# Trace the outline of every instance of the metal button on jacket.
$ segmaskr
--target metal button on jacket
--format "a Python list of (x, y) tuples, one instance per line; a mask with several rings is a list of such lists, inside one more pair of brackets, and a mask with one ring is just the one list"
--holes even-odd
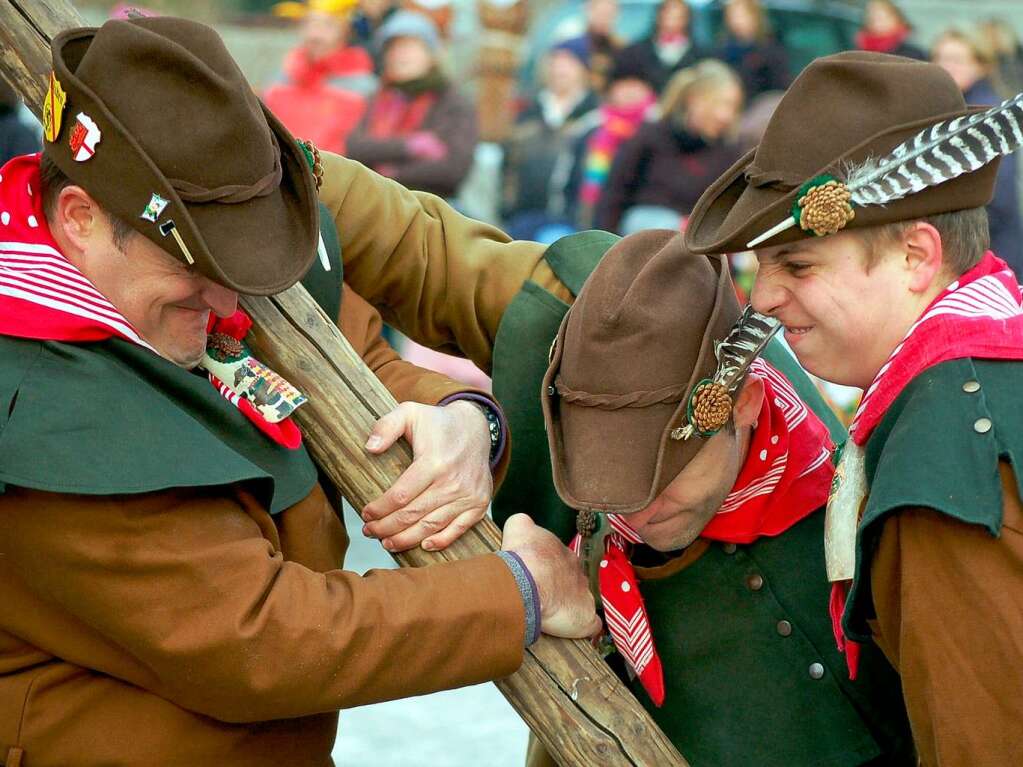
[(978, 381), (972, 380), (968, 380), (962, 385), (962, 390), (967, 393), (975, 393), (980, 390), (981, 386)]
[(779, 635), (783, 637), (787, 637), (791, 635), (793, 629), (792, 625), (789, 621), (785, 620), (780, 620), (777, 624), (776, 628)]
[(736, 544), (732, 543), (725, 543), (722, 547), (723, 553), (730, 555), (735, 553), (737, 549)]
[(746, 584), (749, 589), (753, 591), (759, 591), (763, 586), (763, 578), (760, 574), (754, 573), (746, 577)]
[(822, 679), (825, 673), (825, 668), (821, 663), (815, 662), (810, 665), (808, 671), (809, 674), (812, 679), (817, 680)]
[(978, 418), (974, 424), (974, 430), (978, 433), (982, 434), (990, 431), (993, 422), (987, 418)]

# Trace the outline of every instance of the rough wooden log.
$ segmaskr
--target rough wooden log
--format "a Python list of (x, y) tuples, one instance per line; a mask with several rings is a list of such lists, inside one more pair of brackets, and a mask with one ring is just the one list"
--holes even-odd
[[(404, 442), (379, 458), (366, 453), (362, 446), (372, 423), (396, 403), (301, 285), (270, 298), (247, 298), (242, 302), (255, 323), (250, 339), (256, 354), (308, 394), (310, 402), (297, 412), (307, 445), (320, 467), (356, 506), (364, 505), (389, 487), (410, 462), (410, 450)], [(668, 767), (687, 764), (638, 703), (587, 643), (543, 638), (528, 650), (520, 671), (495, 683), (561, 765), (653, 765)], [(27, 104), (38, 112), (44, 98), (50, 65), (49, 40), (62, 29), (83, 24), (80, 16), (66, 0), (0, 0), (0, 74), (20, 92)], [(396, 556), (402, 566), (420, 566), (487, 553), (498, 548), (501, 536), (491, 520), (484, 520), (444, 552), (426, 552), (419, 548)]]

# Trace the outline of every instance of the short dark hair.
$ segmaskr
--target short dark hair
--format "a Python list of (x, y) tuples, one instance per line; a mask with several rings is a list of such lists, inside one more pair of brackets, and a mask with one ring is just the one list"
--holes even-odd
[(991, 245), (987, 212), (983, 206), (932, 215), (924, 218), (863, 229), (860, 233), (867, 248), (867, 265), (869, 270), (878, 263), (882, 247), (899, 243), (909, 227), (918, 221), (930, 224), (937, 230), (941, 238), (944, 264), (948, 272), (954, 277), (960, 276), (978, 263)]
[[(40, 168), (40, 191), (44, 213), (51, 223), (56, 213), (57, 202), (61, 191), (74, 182), (44, 153), (41, 155)], [(110, 222), (113, 240), (116, 247), (123, 252), (128, 241), (136, 232), (128, 223), (121, 218), (103, 209)]]

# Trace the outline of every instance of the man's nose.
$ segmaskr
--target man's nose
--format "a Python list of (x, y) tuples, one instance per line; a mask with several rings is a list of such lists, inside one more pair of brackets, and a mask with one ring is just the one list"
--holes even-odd
[(203, 277), (204, 285), (202, 293), (203, 298), (211, 309), (218, 316), (224, 318), (234, 315), (238, 305), (238, 293), (207, 278)]
[(785, 301), (785, 292), (771, 269), (761, 269), (755, 279), (750, 296), (750, 302), (756, 312), (770, 316), (775, 315)]

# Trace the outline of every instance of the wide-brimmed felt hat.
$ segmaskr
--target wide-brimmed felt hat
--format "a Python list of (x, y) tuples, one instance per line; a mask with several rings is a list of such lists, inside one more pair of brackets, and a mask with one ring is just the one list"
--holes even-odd
[[(936, 123), (987, 108), (967, 106), (952, 78), (939, 66), (897, 56), (866, 52), (846, 52), (815, 60), (802, 72), (779, 103), (757, 148), (744, 155), (701, 196), (689, 219), (685, 235), (686, 246), (696, 253), (715, 253), (745, 251), (749, 242), (788, 217), (803, 185), (821, 176), (843, 177), (851, 166), (884, 156), (901, 143)], [(849, 229), (885, 224), (986, 205), (993, 196), (998, 160), (976, 170), (888, 204), (856, 207), (855, 217), (844, 226)], [(764, 248), (816, 236), (795, 226), (763, 242)]]
[(122, 218), (157, 245), (220, 284), (247, 294), (273, 294), (291, 286), (305, 274), (317, 254), (318, 212), (315, 183), (302, 150), (282, 124), (260, 103), (214, 29), (193, 21), (164, 17), (107, 22), (103, 27), (70, 29), (57, 35), (52, 42), (53, 66), (44, 152), (75, 183), (92, 195), (108, 212)]
[(725, 257), (693, 254), (683, 247), (681, 234), (666, 230), (649, 230), (626, 237), (611, 248), (588, 279), (560, 326), (541, 394), (556, 489), (564, 502), (575, 509), (624, 514), (644, 509), (702, 448), (705, 438), (677, 439), (677, 431), (686, 419), (688, 402), (695, 387), (716, 372), (715, 342), (724, 338), (741, 314)]

